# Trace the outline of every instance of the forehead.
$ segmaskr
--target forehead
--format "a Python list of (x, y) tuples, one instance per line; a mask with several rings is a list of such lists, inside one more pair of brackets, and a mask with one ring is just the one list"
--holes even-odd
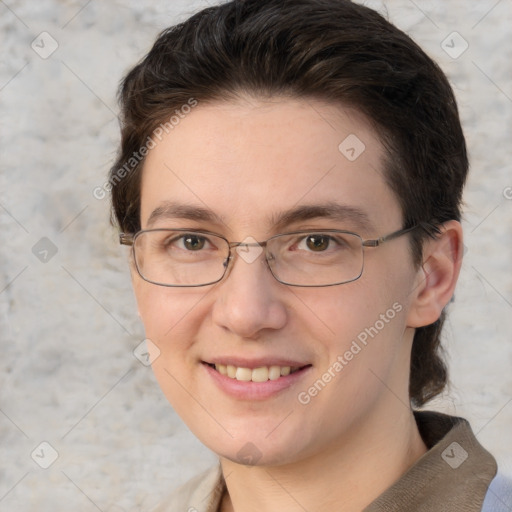
[(221, 224), (226, 231), (248, 230), (253, 237), (256, 230), (267, 234), (277, 226), (284, 228), (283, 223), (294, 223), (293, 214), (302, 207), (328, 205), (357, 212), (347, 220), (363, 220), (364, 227), (396, 227), (401, 218), (398, 202), (383, 178), (383, 147), (377, 135), (363, 116), (355, 111), (317, 100), (283, 98), (261, 99), (248, 98), (235, 102), (200, 103), (160, 140), (154, 138), (156, 145), (149, 152), (143, 168), (141, 199), (141, 223), (143, 228), (169, 213), (188, 205), (212, 213), (209, 222)]

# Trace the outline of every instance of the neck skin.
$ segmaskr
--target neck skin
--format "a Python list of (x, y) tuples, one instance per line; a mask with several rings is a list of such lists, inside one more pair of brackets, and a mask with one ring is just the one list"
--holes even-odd
[(360, 512), (402, 476), (427, 450), (419, 432), (411, 409), (404, 404), (408, 403), (408, 396), (399, 398), (393, 392), (387, 392), (384, 398), (362, 421), (355, 425), (342, 438), (311, 457), (284, 466), (250, 467), (241, 465), (226, 459), (220, 460), (228, 491), (222, 501), (220, 512), (270, 512), (286, 510), (290, 512), (309, 510), (334, 510), (344, 512)]

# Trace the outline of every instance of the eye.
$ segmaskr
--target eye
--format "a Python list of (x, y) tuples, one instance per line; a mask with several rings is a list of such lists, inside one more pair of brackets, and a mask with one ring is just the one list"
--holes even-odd
[(196, 251), (204, 248), (206, 242), (206, 238), (198, 235), (184, 235), (182, 238), (184, 247), (189, 250)]
[(190, 233), (175, 237), (166, 241), (166, 246), (170, 246), (175, 243), (179, 249), (183, 249), (188, 251), (197, 252), (204, 248), (207, 243), (210, 243), (207, 237), (202, 236), (197, 234)]
[(320, 234), (309, 234), (303, 238), (299, 241), (298, 248), (302, 249), (306, 248), (314, 252), (323, 252), (328, 249), (332, 241), (332, 237), (326, 235)]

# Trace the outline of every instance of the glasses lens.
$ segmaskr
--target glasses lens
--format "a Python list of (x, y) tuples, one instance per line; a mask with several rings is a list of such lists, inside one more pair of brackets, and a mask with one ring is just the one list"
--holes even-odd
[(362, 239), (358, 235), (350, 233), (321, 231), (279, 235), (269, 240), (267, 247), (269, 253), (269, 265), (274, 276), (280, 281), (286, 284), (301, 286), (322, 286), (340, 284), (354, 280), (361, 276), (363, 265), (363, 256)]
[(223, 277), (225, 270), (224, 264), (229, 254), (229, 246), (225, 240), (217, 236), (201, 232), (162, 229), (158, 230), (142, 231), (136, 237), (134, 243), (135, 262), (140, 275), (147, 281), (157, 284), (171, 286), (197, 286), (211, 284), (218, 281)]

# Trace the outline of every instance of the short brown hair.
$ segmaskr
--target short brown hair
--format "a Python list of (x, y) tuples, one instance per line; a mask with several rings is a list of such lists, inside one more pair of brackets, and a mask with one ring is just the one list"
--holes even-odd
[[(371, 121), (385, 148), (384, 177), (399, 201), (403, 215), (403, 228), (419, 224), (422, 228), (411, 233), (412, 258), (416, 266), (421, 264), (423, 239), (439, 232), (438, 226), (451, 219), (460, 220), (460, 204), (468, 167), (466, 147), (454, 94), (445, 75), (412, 39), (373, 10), (347, 0), (234, 0), (199, 12), (184, 22), (163, 31), (146, 57), (127, 74), (120, 87), (119, 98), (121, 109), (121, 145), (117, 159), (111, 170), (113, 217), (124, 232), (133, 234), (140, 229), (140, 179), (144, 160), (137, 161), (119, 180), (119, 171), (145, 143), (158, 125), (165, 122), (175, 109), (179, 109), (190, 101), (227, 101), (243, 94), (262, 97), (281, 96), (318, 99), (356, 108)], [(409, 391), (412, 404), (420, 406), (443, 390), (447, 382), (447, 370), (441, 355), (441, 331), (445, 316), (444, 312), (434, 324), (416, 329), (412, 349)]]

